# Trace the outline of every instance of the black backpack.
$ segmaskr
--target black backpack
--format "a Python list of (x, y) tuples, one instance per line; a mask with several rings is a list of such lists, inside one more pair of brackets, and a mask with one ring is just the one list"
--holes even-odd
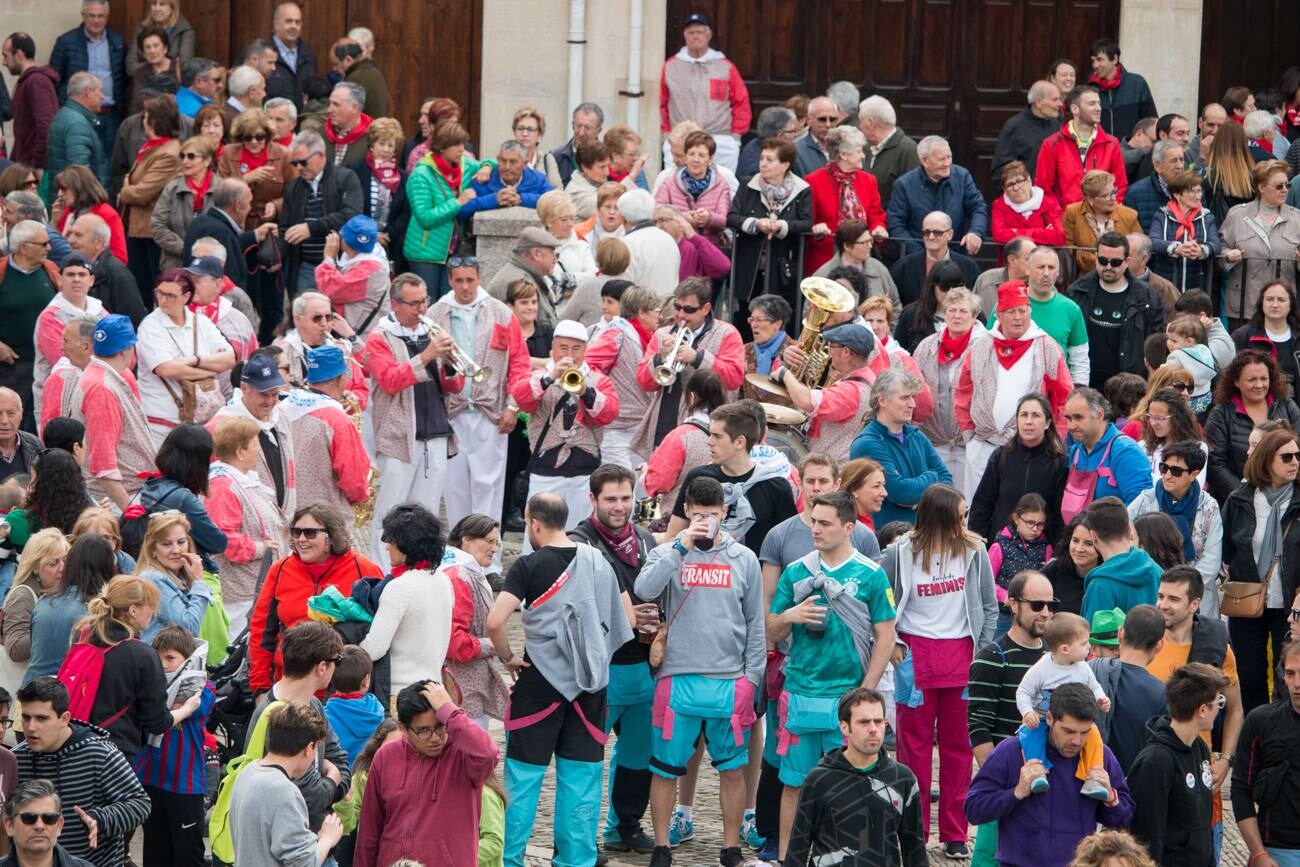
[(174, 487), (147, 508), (137, 503), (127, 507), (120, 521), (121, 541), (121, 549), (134, 559), (138, 560), (151, 515), (159, 511), (166, 511), (164, 504), (175, 492), (188, 490), (178, 483), (174, 483)]

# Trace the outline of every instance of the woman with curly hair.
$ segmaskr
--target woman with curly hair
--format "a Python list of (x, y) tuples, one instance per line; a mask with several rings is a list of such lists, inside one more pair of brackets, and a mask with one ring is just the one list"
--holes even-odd
[(94, 505), (87, 492), (81, 468), (74, 457), (69, 453), (60, 449), (46, 449), (39, 456), (34, 466), (25, 511), (32, 531), (42, 528), (54, 528), (69, 536), (83, 510)]
[(1083, 839), (1079, 844), (1068, 867), (1158, 867), (1142, 845), (1131, 835), (1125, 831), (1103, 830)]
[(38, 677), (56, 674), (70, 647), (72, 631), (75, 623), (88, 614), (88, 604), (117, 572), (115, 554), (112, 543), (104, 537), (96, 534), (86, 534), (73, 541), (67, 553), (61, 577), (57, 585), (40, 597), (33, 608), (31, 620), (31, 654), (27, 672), (23, 679), (23, 686)]
[(1294, 431), (1300, 428), (1300, 408), (1288, 395), (1288, 387), (1277, 364), (1270, 355), (1253, 349), (1241, 351), (1220, 375), (1215, 393), (1215, 402), (1206, 419), (1204, 438), (1209, 448), (1209, 489), (1221, 504), (1242, 481), (1251, 431), (1256, 425), (1271, 419), (1285, 419)]

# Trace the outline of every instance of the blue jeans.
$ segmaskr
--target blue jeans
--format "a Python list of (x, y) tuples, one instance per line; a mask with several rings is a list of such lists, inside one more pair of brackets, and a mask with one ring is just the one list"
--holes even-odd
[(315, 279), (314, 274), (317, 263), (312, 263), (300, 262), (295, 278), (295, 283), (293, 295), (295, 297), (305, 291), (316, 289)]
[(432, 302), (451, 291), (445, 263), (440, 263), (413, 261), (408, 263), (411, 271), (421, 278), (426, 284)]
[(1300, 850), (1292, 849), (1282, 849), (1266, 847), (1266, 850), (1269, 855), (1278, 865), (1278, 867), (1300, 867)]

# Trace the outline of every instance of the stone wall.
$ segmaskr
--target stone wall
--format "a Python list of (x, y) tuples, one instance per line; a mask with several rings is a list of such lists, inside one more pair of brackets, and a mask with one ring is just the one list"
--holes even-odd
[(1199, 115), (1198, 96), (1203, 0), (1122, 0), (1119, 38), (1124, 66), (1145, 76), (1151, 88), (1156, 105), (1161, 113), (1178, 113), (1192, 120), (1195, 135), (1195, 118)]

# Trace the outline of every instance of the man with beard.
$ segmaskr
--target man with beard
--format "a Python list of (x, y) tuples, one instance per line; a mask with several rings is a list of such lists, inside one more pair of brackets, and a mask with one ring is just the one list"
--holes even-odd
[[(970, 668), (969, 680), (968, 728), (976, 762), (982, 765), (995, 746), (1009, 738), (1013, 738), (1022, 722), (1016, 704), (1016, 691), (1023, 676), (1043, 654), (1045, 648), (1042, 640), (1048, 621), (1058, 606), (1051, 583), (1042, 572), (1027, 570), (1016, 574), (1009, 583), (1006, 604), (1013, 618), (1008, 633), (976, 653)], [(994, 822), (977, 826), (971, 866), (993, 867), (998, 828)]]
[(590, 495), (593, 513), (568, 534), (572, 540), (590, 545), (603, 555), (619, 580), (620, 589), (630, 597), (635, 613), (637, 635), (615, 651), (610, 663), (605, 732), (616, 730), (618, 737), (610, 762), (610, 806), (603, 834), (605, 850), (651, 852), (654, 843), (640, 825), (649, 801), (650, 786), (651, 714), (655, 685), (649, 662), (649, 640), (659, 628), (661, 617), (657, 600), (642, 601), (633, 591), (634, 583), (650, 551), (657, 546), (650, 532), (631, 523), (636, 476), (624, 467), (607, 463), (596, 469), (590, 477)]

